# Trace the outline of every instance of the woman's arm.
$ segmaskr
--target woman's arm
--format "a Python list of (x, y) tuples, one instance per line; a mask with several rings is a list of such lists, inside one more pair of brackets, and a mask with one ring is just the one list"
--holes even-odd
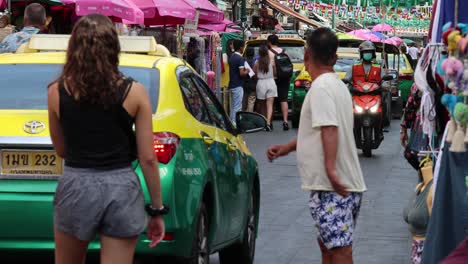
[(153, 139), (152, 116), (152, 110), (150, 100), (145, 88), (140, 84), (134, 83), (129, 96), (135, 97), (130, 100), (137, 102), (137, 109), (135, 117), (136, 136), (138, 153), (138, 157), (144, 176), (151, 198), (151, 204), (153, 208), (162, 208), (161, 194), (160, 179), (158, 163), (157, 159), (153, 151)]
[(57, 82), (48, 87), (48, 109), (49, 127), (49, 131), (52, 142), (57, 155), (63, 158), (65, 154), (63, 131), (60, 123), (59, 114), (59, 110), (60, 106), (59, 101), (59, 87)]

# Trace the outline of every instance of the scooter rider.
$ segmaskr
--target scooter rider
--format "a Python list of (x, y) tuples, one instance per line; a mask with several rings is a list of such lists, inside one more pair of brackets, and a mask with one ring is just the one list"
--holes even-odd
[(384, 73), (380, 65), (375, 62), (376, 56), (376, 49), (373, 43), (369, 41), (365, 41), (359, 45), (360, 61), (352, 66), (348, 71), (344, 79), (352, 83), (353, 87), (361, 82), (369, 82), (373, 83), (380, 84), (382, 77)]
[[(363, 82), (375, 83), (376, 84), (381, 85), (382, 78), (385, 74), (380, 64), (376, 63), (376, 50), (375, 45), (369, 41), (365, 41), (360, 44), (359, 48), (360, 58), (359, 62), (355, 63), (348, 71), (344, 79), (346, 82), (351, 83), (353, 88)], [(383, 138), (383, 130), (380, 130), (379, 136)], [(383, 129), (382, 123), (381, 128)]]

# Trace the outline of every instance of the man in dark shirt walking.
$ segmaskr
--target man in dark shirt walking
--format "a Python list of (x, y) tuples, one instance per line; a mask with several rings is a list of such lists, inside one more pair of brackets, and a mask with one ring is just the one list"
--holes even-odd
[(242, 107), (243, 94), (244, 76), (248, 75), (249, 71), (245, 67), (245, 61), (241, 53), (243, 51), (244, 45), (243, 41), (239, 40), (234, 40), (234, 44), (233, 42), (235, 52), (231, 56), (229, 59), (229, 73), (230, 79), (228, 88), (229, 88), (231, 95), (231, 109), (230, 116), (231, 120), (235, 123), (235, 117), (237, 112), (241, 111)]

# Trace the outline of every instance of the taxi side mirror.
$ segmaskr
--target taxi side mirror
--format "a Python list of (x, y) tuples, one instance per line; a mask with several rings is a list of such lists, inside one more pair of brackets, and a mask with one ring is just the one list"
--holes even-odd
[(390, 81), (394, 79), (394, 76), (392, 75), (386, 75), (382, 77), (382, 80), (385, 81)]
[(243, 111), (236, 113), (236, 121), (237, 129), (239, 134), (252, 133), (258, 132), (264, 130), (267, 126), (267, 121), (265, 117), (259, 114), (251, 112), (241, 112)]

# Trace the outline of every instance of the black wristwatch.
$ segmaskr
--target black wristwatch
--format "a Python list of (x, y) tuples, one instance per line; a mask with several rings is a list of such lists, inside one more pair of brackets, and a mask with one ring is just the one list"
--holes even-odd
[(152, 217), (162, 216), (163, 215), (167, 215), (169, 212), (169, 207), (168, 207), (165, 205), (163, 205), (163, 207), (159, 209), (156, 209), (151, 206), (151, 204), (146, 204), (145, 209), (148, 215)]

